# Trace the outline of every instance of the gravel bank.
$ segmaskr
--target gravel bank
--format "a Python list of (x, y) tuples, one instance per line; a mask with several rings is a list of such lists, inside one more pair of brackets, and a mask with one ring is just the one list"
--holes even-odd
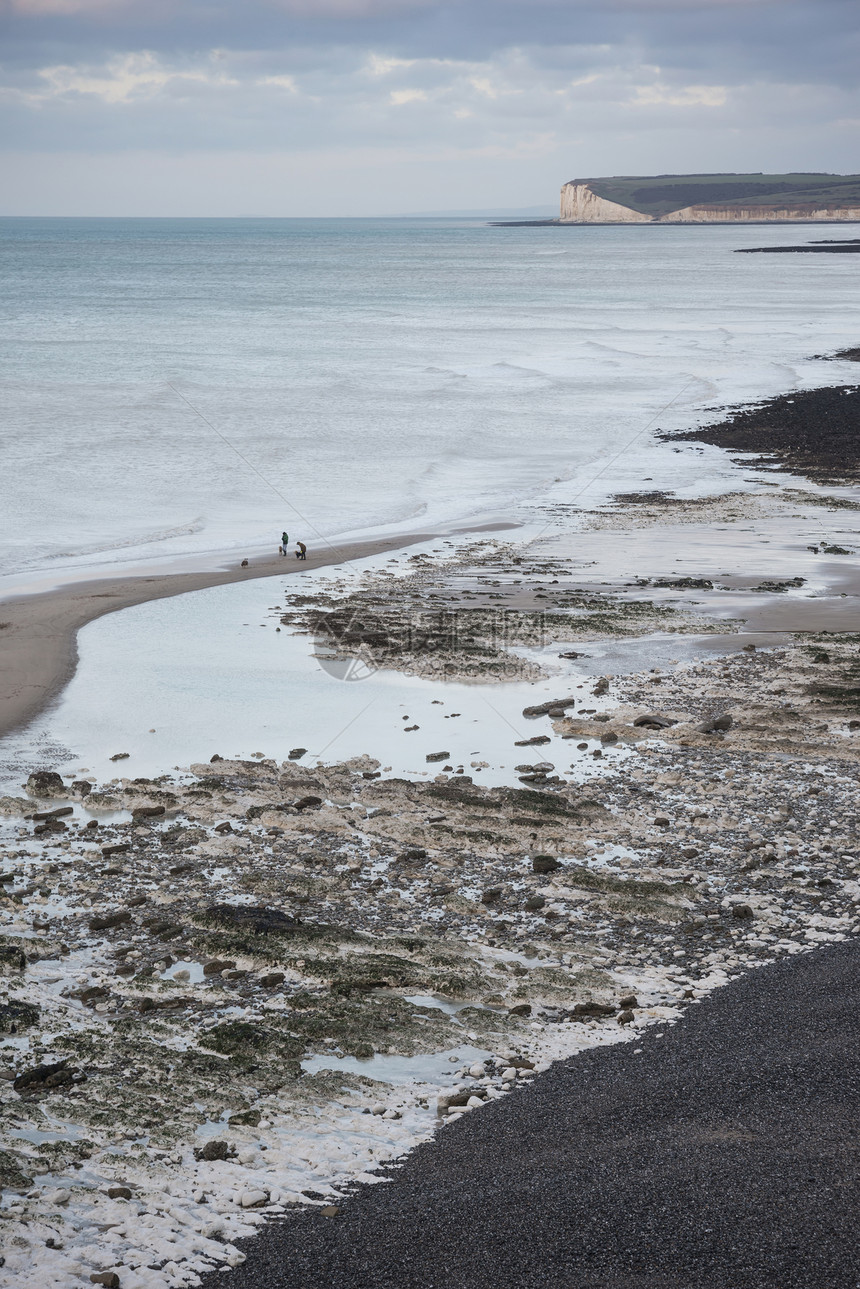
[[(858, 1283), (856, 1225), (858, 1169), (855, 1126), (860, 1075), (860, 1025), (855, 999), (860, 947), (854, 940), (752, 972), (689, 1009), (681, 1023), (644, 1033), (636, 1051), (626, 1045), (581, 1053), (495, 1106), (451, 1124), (433, 1143), (419, 1147), (387, 1185), (362, 1186), (333, 1220), (313, 1210), (298, 1211), (244, 1246), (249, 1260), (229, 1276), (232, 1289), (482, 1289), (586, 1289), (756, 1289), (850, 1289)], [(203, 1280), (208, 1289), (225, 1282), (214, 1275)]]

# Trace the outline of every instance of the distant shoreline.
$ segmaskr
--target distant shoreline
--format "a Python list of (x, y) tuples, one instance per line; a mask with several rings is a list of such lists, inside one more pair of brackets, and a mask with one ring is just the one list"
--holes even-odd
[[(848, 227), (860, 225), (860, 220), (832, 220), (828, 221), (811, 219), (755, 220), (668, 220), (641, 221), (611, 220), (575, 221), (555, 219), (512, 221), (488, 221), (488, 227), (555, 227), (564, 228), (619, 227), (653, 228), (680, 227), (686, 228), (709, 227), (810, 226), (821, 228)], [(803, 247), (778, 249), (808, 249)]]

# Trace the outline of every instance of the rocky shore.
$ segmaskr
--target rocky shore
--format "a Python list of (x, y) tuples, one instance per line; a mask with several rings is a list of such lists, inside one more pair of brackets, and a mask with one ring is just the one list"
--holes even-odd
[[(235, 1241), (298, 1203), (334, 1212), (349, 1188), (462, 1114), (475, 1113), (557, 1059), (592, 1046), (630, 1040), (748, 968), (852, 935), (860, 926), (857, 838), (858, 685), (856, 639), (828, 636), (788, 647), (617, 679), (590, 680), (530, 714), (536, 751), (524, 756), (517, 788), (482, 788), (465, 767), (442, 761), (429, 783), (385, 778), (371, 758), (321, 769), (265, 760), (212, 760), (154, 781), (68, 782), (49, 772), (29, 779), (26, 795), (3, 798), (2, 1024), (3, 1182), (15, 1198), (2, 1209), (7, 1283), (116, 1283), (128, 1287), (195, 1284), (206, 1269), (243, 1261)], [(545, 729), (554, 729), (591, 758), (620, 746), (627, 754), (584, 788), (539, 757)]]
[[(857, 446), (860, 429), (860, 385), (838, 385), (809, 390), (797, 390), (752, 407), (739, 409), (723, 421), (691, 431), (664, 437), (675, 442), (697, 441), (722, 447), (730, 453), (758, 454), (755, 459), (744, 458), (745, 463), (759, 468), (786, 469), (821, 483), (856, 483), (860, 475)], [(855, 359), (856, 351), (845, 351), (833, 357)]]
[[(791, 464), (831, 488), (784, 486), (699, 499), (643, 490), (577, 518), (574, 559), (543, 533), (528, 544), (476, 539), (404, 555), (361, 577), (335, 569), (312, 591), (286, 582), (264, 625), (312, 637), (321, 667), (401, 671), (435, 685), (432, 710), (455, 722), (445, 685), (558, 678), (558, 686), (463, 759), (400, 710), (387, 716), (420, 749), (421, 771), (396, 773), (373, 753), (320, 765), (300, 746), (286, 758), (227, 758), (210, 746), (195, 764), (153, 777), (123, 776), (124, 752), (108, 782), (43, 768), (0, 799), (0, 1157), (3, 1283), (18, 1288), (95, 1283), (129, 1289), (179, 1289), (246, 1260), (240, 1243), (267, 1223), (309, 1212), (336, 1218), (356, 1185), (384, 1182), (393, 1163), (465, 1116), (479, 1115), (559, 1061), (590, 1050), (640, 1042), (750, 970), (851, 938), (860, 930), (860, 850), (857, 840), (860, 678), (853, 571), (856, 453), (853, 387), (801, 392), (686, 436)], [(661, 664), (598, 671), (597, 646), (659, 648)], [(720, 573), (692, 563), (717, 548)], [(563, 534), (574, 516), (561, 508), (549, 521)]]

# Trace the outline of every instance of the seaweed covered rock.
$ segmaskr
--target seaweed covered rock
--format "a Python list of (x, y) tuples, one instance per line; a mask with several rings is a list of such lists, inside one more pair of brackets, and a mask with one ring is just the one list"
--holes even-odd
[(251, 932), (256, 935), (280, 935), (293, 933), (303, 925), (300, 919), (278, 910), (260, 906), (244, 906), (225, 904), (217, 904), (207, 907), (202, 919), (206, 924), (213, 924), (243, 932)]
[(0, 1188), (16, 1191), (27, 1191), (33, 1186), (33, 1179), (24, 1172), (21, 1166), (23, 1162), (19, 1157), (12, 1153), (0, 1149)]
[(26, 784), (26, 790), (34, 796), (39, 797), (53, 797), (66, 795), (66, 790), (62, 778), (57, 772), (49, 770), (39, 770), (31, 773), (28, 777)]
[(9, 1033), (13, 1034), (29, 1028), (38, 1022), (41, 1012), (40, 1008), (37, 1004), (20, 1001), (11, 1001), (0, 1004), (0, 1033)]

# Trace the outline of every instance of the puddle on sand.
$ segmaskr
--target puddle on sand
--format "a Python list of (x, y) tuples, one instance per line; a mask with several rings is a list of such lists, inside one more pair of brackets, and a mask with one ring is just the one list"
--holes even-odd
[(434, 995), (415, 995), (403, 996), (405, 1001), (417, 1007), (439, 1010), (452, 1017), (457, 1017), (460, 1012), (470, 1008), (485, 1011), (496, 1011), (503, 1012), (504, 1008), (493, 1008), (474, 1000), (457, 1001)]
[(442, 1052), (414, 1056), (378, 1054), (367, 1060), (347, 1056), (340, 1058), (332, 1054), (320, 1054), (302, 1061), (302, 1069), (311, 1075), (325, 1069), (335, 1073), (351, 1072), (394, 1085), (401, 1085), (415, 1082), (438, 1083), (452, 1076), (457, 1068), (463, 1064), (484, 1061), (493, 1055), (491, 1051), (467, 1045), (462, 1045)]
[(51, 1130), (25, 1129), (11, 1131), (10, 1136), (27, 1141), (35, 1145), (79, 1140), (83, 1135), (83, 1129), (77, 1126), (71, 1125), (63, 1129)]

